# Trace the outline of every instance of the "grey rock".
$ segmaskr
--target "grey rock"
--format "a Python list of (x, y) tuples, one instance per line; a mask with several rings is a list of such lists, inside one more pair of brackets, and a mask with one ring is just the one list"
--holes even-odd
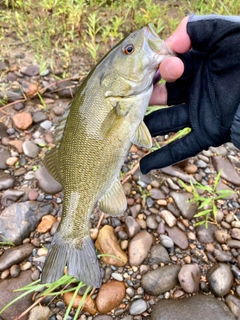
[(174, 288), (178, 283), (178, 274), (181, 268), (179, 265), (169, 265), (161, 267), (160, 267), (143, 275), (142, 280), (142, 287), (144, 288), (145, 292), (151, 295), (156, 296), (157, 296), (166, 292)]
[(156, 244), (158, 245), (153, 246), (150, 251), (149, 264), (150, 265), (163, 263), (167, 263), (170, 262), (170, 258), (168, 253), (166, 249), (160, 244)]
[(35, 173), (35, 177), (38, 181), (38, 184), (41, 189), (45, 192), (50, 194), (54, 194), (59, 192), (63, 189), (60, 183), (55, 180), (50, 174), (45, 167), (40, 167)]
[(151, 234), (146, 231), (141, 231), (130, 240), (128, 250), (129, 260), (129, 264), (132, 266), (139, 266), (148, 255), (149, 250), (151, 247), (153, 242), (153, 238)]
[(8, 164), (7, 166), (6, 161), (11, 155), (10, 152), (8, 150), (0, 149), (0, 169), (2, 169), (3, 170), (8, 168)]
[[(21, 272), (17, 278), (13, 278), (7, 279), (0, 281), (0, 311), (4, 307), (10, 302), (22, 294), (22, 291), (18, 292), (14, 292), (16, 289), (24, 287), (32, 282), (31, 276), (32, 272), (30, 270)], [(32, 305), (32, 292), (17, 301), (10, 307), (5, 310), (1, 315), (3, 320), (10, 320), (15, 319), (23, 312)], [(28, 318), (27, 314), (20, 319), (26, 320)]]
[(192, 199), (193, 195), (189, 193), (185, 192), (182, 193), (172, 192), (171, 191), (170, 195), (174, 200), (177, 206), (180, 210), (184, 218), (191, 220), (193, 217), (197, 212), (197, 208), (196, 204), (192, 202), (188, 202), (189, 199)]
[(31, 66), (23, 67), (20, 69), (21, 73), (25, 75), (30, 76), (30, 77), (39, 75), (40, 69), (41, 68), (37, 65), (29, 65)]
[(226, 232), (222, 230), (218, 230), (220, 229), (216, 230), (214, 233), (214, 236), (217, 241), (217, 242), (221, 244), (226, 243), (226, 241), (230, 239), (230, 235)]
[(6, 250), (0, 257), (0, 271), (5, 271), (3, 270), (7, 269), (16, 264), (18, 264), (22, 262), (31, 255), (32, 251), (34, 247), (32, 244), (28, 243), (27, 244), (19, 245), (21, 246), (11, 248)]
[(209, 224), (207, 229), (205, 226), (205, 224), (204, 224), (197, 227), (196, 232), (198, 238), (200, 242), (205, 244), (214, 242), (214, 232), (218, 229), (216, 225), (210, 224)]
[(188, 183), (190, 183), (190, 181), (195, 182), (195, 181), (192, 176), (189, 175), (177, 168), (173, 166), (167, 166), (169, 167), (162, 168), (161, 171), (166, 174), (176, 177)]
[(3, 122), (0, 122), (0, 138), (8, 137), (7, 131), (7, 127), (5, 126)]
[(9, 174), (2, 172), (0, 174), (0, 190), (4, 190), (9, 189), (13, 187), (14, 187), (15, 183), (15, 181), (14, 177)]
[(149, 190), (149, 192), (151, 197), (156, 200), (161, 199), (165, 199), (165, 196), (162, 191), (156, 188), (153, 188)]
[(210, 147), (211, 152), (217, 154), (217, 155), (226, 156), (228, 152), (224, 145), (222, 145), (218, 147)]
[(77, 88), (70, 80), (67, 80), (63, 82), (57, 82), (57, 87), (58, 91), (57, 92), (59, 97), (62, 98), (73, 98), (73, 97), (76, 92)]
[(25, 193), (24, 191), (18, 190), (7, 190), (3, 192), (1, 200), (1, 204), (6, 207), (9, 206), (21, 198)]
[(199, 288), (201, 273), (199, 266), (196, 264), (185, 264), (187, 265), (183, 265), (178, 275), (178, 279), (180, 284), (185, 292), (190, 293), (194, 293), (199, 291)]
[(172, 228), (165, 226), (165, 228), (167, 232), (169, 237), (173, 240), (174, 244), (178, 246), (179, 248), (183, 249), (187, 249), (188, 247), (188, 240), (186, 234), (182, 231), (176, 226), (175, 226)]
[(156, 229), (157, 229), (158, 225), (157, 221), (156, 220), (154, 215), (151, 215), (147, 217), (146, 220), (146, 224), (148, 228), (153, 230)]
[(20, 244), (25, 238), (29, 237), (30, 233), (35, 230), (36, 227), (43, 216), (48, 214), (53, 210), (53, 205), (46, 203), (42, 203), (35, 201), (29, 201), (22, 203), (15, 203), (8, 207), (1, 213), (0, 218), (0, 226), (1, 234), (6, 238), (11, 241), (16, 245)]
[(94, 320), (112, 320), (113, 319), (112, 316), (108, 315), (98, 315), (94, 317)]
[(236, 199), (238, 198), (238, 194), (235, 192), (234, 191), (234, 190), (224, 183), (223, 183), (221, 179), (220, 180), (216, 188), (216, 190), (228, 190), (230, 194), (229, 195), (224, 197), (223, 199), (228, 199), (226, 200), (232, 199)]
[(237, 319), (239, 318), (240, 312), (240, 298), (239, 300), (236, 296), (229, 294), (228, 296), (227, 294), (226, 301), (225, 299), (227, 305)]
[(38, 111), (34, 113), (33, 116), (33, 122), (35, 123), (39, 123), (47, 119), (47, 117), (46, 113), (45, 113), (41, 111)]
[(169, 249), (173, 247), (174, 245), (174, 244), (171, 238), (163, 234), (160, 234), (159, 238), (160, 242), (161, 245), (166, 248), (170, 248)]
[(233, 258), (231, 252), (227, 251), (220, 250), (218, 249), (214, 249), (213, 252), (212, 252), (215, 259), (220, 262), (232, 262), (233, 260)]
[(234, 277), (232, 272), (230, 266), (224, 263), (216, 263), (208, 270), (207, 275), (207, 279), (209, 283), (210, 288), (214, 295), (219, 296), (223, 296), (227, 294), (232, 286), (234, 281)]
[(0, 92), (0, 99), (5, 99), (9, 102), (13, 102), (19, 100), (20, 100), (24, 97), (23, 96), (20, 92), (6, 91), (8, 92)]
[(151, 320), (177, 320), (175, 319), (184, 320), (201, 320), (205, 319), (214, 320), (235, 320), (234, 316), (223, 302), (213, 297), (199, 294), (182, 299), (177, 300), (173, 299), (165, 300), (159, 300), (154, 307), (151, 316)]
[(46, 121), (41, 122), (40, 127), (44, 128), (42, 129), (49, 130), (52, 126), (52, 122), (48, 120), (44, 120)]
[(222, 173), (221, 177), (226, 180), (235, 185), (240, 186), (240, 177), (235, 169), (229, 160), (216, 156), (215, 156), (212, 158), (213, 164), (218, 173), (222, 168)]
[(227, 245), (231, 248), (233, 248), (240, 249), (240, 241), (238, 240), (229, 239), (228, 241), (227, 239)]
[(177, 222), (177, 219), (175, 217), (170, 211), (166, 210), (162, 210), (159, 214), (161, 218), (165, 221), (168, 226), (171, 227), (175, 226)]
[(135, 300), (130, 304), (130, 308), (129, 311), (130, 315), (135, 315), (140, 314), (147, 310), (147, 303), (142, 299), (137, 299), (139, 300)]
[(231, 233), (232, 238), (239, 240), (240, 240), (240, 229), (236, 228), (232, 228)]
[(139, 224), (137, 223), (133, 217), (129, 216), (127, 216), (125, 220), (125, 224), (126, 232), (127, 232), (129, 237), (131, 238), (135, 236), (140, 230), (141, 229)]
[(139, 214), (141, 210), (141, 206), (140, 204), (135, 204), (137, 205), (133, 205), (131, 208), (130, 206), (130, 211), (133, 218), (136, 218), (138, 214)]
[(37, 157), (40, 150), (40, 148), (32, 141), (28, 141), (30, 140), (26, 141), (25, 141), (22, 146), (23, 148), (24, 154), (29, 157), (31, 158), (35, 158)]

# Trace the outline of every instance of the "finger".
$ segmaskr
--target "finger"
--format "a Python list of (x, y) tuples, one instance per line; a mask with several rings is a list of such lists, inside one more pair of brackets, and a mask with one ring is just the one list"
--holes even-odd
[(161, 109), (152, 113), (144, 118), (144, 121), (148, 128), (152, 136), (162, 135), (166, 134), (170, 132), (176, 132), (186, 127), (190, 126), (189, 117), (189, 108), (187, 104), (182, 104), (184, 105), (179, 105), (172, 107)]
[(192, 131), (191, 133), (184, 137), (154, 152), (153, 152), (141, 159), (140, 164), (140, 169), (143, 174), (147, 174), (151, 170), (163, 168), (176, 163), (190, 157), (194, 156), (203, 150), (198, 143), (195, 135)]
[(189, 18), (189, 16), (186, 17), (182, 19), (182, 20), (175, 31), (172, 34), (166, 41), (167, 45), (175, 52), (180, 53), (188, 52), (191, 47), (191, 41), (189, 36), (187, 32), (187, 25)]
[(166, 85), (164, 84), (158, 84), (154, 86), (152, 95), (150, 100), (149, 105), (166, 105), (167, 103), (167, 92)]
[(167, 58), (161, 63), (159, 68), (160, 72), (161, 75), (163, 79), (169, 82), (172, 82), (176, 80), (180, 77), (181, 77), (184, 71), (184, 65), (181, 59), (177, 57), (171, 57)]

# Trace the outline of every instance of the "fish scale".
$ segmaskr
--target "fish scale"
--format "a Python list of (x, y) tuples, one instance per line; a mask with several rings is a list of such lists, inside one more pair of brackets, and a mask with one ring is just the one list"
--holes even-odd
[(54, 282), (61, 277), (66, 265), (70, 275), (90, 286), (98, 288), (101, 284), (101, 273), (94, 245), (89, 234), (88, 225), (91, 214), (97, 202), (100, 210), (113, 216), (121, 214), (126, 210), (127, 203), (123, 188), (119, 180), (119, 173), (132, 143), (148, 148), (152, 146), (152, 140), (149, 132), (143, 121), (144, 116), (152, 93), (153, 86), (152, 82), (159, 65), (163, 59), (173, 54), (170, 50), (158, 36), (150, 25), (131, 34), (114, 47), (98, 64), (90, 73), (78, 90), (69, 108), (56, 128), (55, 142), (56, 146), (46, 154), (44, 161), (46, 167), (53, 177), (63, 185), (64, 193), (62, 216), (61, 222), (54, 236), (46, 258), (41, 279), (42, 283)]

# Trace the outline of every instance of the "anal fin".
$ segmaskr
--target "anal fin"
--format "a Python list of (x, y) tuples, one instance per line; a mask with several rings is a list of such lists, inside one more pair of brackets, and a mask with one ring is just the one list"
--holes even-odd
[(132, 143), (133, 143), (141, 147), (150, 148), (152, 147), (152, 138), (150, 133), (147, 127), (143, 121), (142, 121), (139, 126), (135, 133), (134, 137), (132, 141)]
[(115, 180), (113, 184), (100, 200), (98, 205), (100, 210), (111, 215), (119, 215), (123, 213), (126, 209), (127, 207), (127, 203), (126, 196), (125, 196), (123, 188), (119, 180)]

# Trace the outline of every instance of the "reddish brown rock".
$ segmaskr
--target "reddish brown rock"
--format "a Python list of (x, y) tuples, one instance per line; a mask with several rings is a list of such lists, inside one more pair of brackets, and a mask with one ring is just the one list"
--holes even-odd
[(31, 114), (27, 112), (22, 112), (14, 115), (12, 119), (14, 124), (18, 129), (25, 130), (31, 126), (33, 121)]
[[(99, 253), (108, 255), (112, 255), (112, 256), (101, 256), (101, 258), (105, 263), (116, 266), (124, 266), (127, 262), (127, 256), (125, 252), (121, 249), (117, 239), (114, 232), (114, 228), (108, 225), (105, 225), (99, 232), (95, 245)], [(117, 258), (111, 257), (113, 256)]]
[(19, 140), (10, 140), (9, 143), (9, 145), (15, 148), (16, 149), (18, 153), (23, 153), (23, 149), (22, 144), (23, 146), (23, 141)]
[(43, 217), (40, 223), (37, 228), (37, 231), (41, 233), (44, 233), (50, 231), (53, 224), (57, 221), (56, 218), (51, 215), (47, 215)]
[[(95, 315), (97, 312), (95, 301), (95, 300), (92, 299), (90, 295), (87, 295), (86, 299), (83, 304), (82, 310), (86, 312), (88, 312), (92, 315)], [(68, 292), (64, 294), (63, 297), (66, 304), (69, 305), (73, 296), (74, 292)], [(73, 308), (77, 309), (83, 297), (77, 294), (73, 303)]]
[(122, 282), (116, 281), (113, 281), (106, 283), (101, 286), (96, 300), (96, 304), (97, 310), (101, 313), (105, 314), (117, 307), (119, 306), (122, 300), (125, 296), (126, 289), (124, 283)]

